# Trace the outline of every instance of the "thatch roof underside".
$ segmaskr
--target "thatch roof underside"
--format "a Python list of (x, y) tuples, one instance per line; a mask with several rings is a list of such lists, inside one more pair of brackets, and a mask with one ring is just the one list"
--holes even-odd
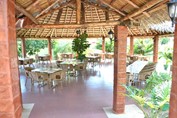
[(169, 19), (166, 4), (169, 0), (69, 0), (16, 0), (15, 9), (16, 7), (16, 14), (17, 22), (21, 20), (17, 19), (23, 15), (27, 16), (24, 19), (23, 27), (17, 30), (17, 37), (36, 38), (49, 38), (47, 37), (56, 38), (71, 38), (76, 36), (76, 30), (80, 29), (82, 31), (87, 31), (89, 37), (98, 37), (107, 36), (108, 31), (113, 28), (115, 24), (125, 25), (128, 27), (129, 35), (136, 36), (148, 36), (165, 34), (169, 34), (173, 33), (173, 28), (170, 26), (166, 27), (165, 23), (171, 20)]

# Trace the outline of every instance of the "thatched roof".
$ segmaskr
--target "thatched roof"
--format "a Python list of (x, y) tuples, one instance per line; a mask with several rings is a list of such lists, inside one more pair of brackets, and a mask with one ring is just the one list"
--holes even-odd
[(107, 36), (108, 31), (113, 28), (117, 24), (124, 25), (128, 26), (129, 35), (138, 36), (155, 35), (164, 34), (168, 34), (173, 33), (173, 28), (171, 28), (171, 25), (166, 26), (166, 22), (171, 20), (168, 16), (166, 3), (170, 0), (16, 0), (15, 6), (16, 10), (17, 25), (21, 19), (17, 19), (25, 15), (23, 27), (17, 29), (17, 37), (38, 38), (45, 38), (49, 37), (54, 38), (59, 38), (76, 37), (76, 30), (80, 29), (82, 31), (86, 30), (90, 38), (91, 37), (98, 37)]

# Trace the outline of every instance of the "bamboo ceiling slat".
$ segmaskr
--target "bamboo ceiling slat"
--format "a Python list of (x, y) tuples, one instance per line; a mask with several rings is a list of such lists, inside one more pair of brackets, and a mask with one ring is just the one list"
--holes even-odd
[[(16, 2), (22, 6), (30, 14), (35, 17), (39, 16), (41, 13), (41, 17), (37, 18), (38, 25), (59, 24), (57, 25), (66, 24), (76, 24), (76, 3), (73, 1), (63, 0), (59, 1), (53, 0), (36, 0), (22, 0), (16, 0)], [(146, 0), (91, 0), (86, 0), (81, 2), (84, 6), (85, 16), (85, 23), (114, 21), (118, 21), (127, 15), (136, 11), (150, 1)], [(128, 26), (129, 35), (141, 36), (144, 35), (153, 35), (169, 33), (173, 33), (173, 29), (166, 26), (159, 26), (152, 29), (156, 24), (163, 23), (163, 25), (166, 21), (170, 21), (167, 10), (166, 4), (167, 0), (165, 0), (160, 2), (152, 7), (139, 14), (128, 19), (125, 23), (126, 26)], [(46, 29), (41, 28), (37, 28), (27, 29), (24, 28), (17, 30), (17, 37), (34, 37), (38, 38), (39, 37), (44, 38), (53, 37), (57, 38), (58, 37), (76, 37), (76, 30), (79, 29), (83, 32), (85, 29), (90, 37), (97, 37), (108, 36), (107, 32), (111, 29), (115, 29), (113, 25), (107, 26), (103, 26), (97, 27), (99, 26), (94, 25), (90, 27), (85, 27), (83, 24), (82, 27), (74, 29), (69, 28), (62, 28), (60, 29), (51, 27)], [(127, 21), (135, 22), (139, 23), (139, 26), (132, 25), (130, 24), (126, 24)], [(21, 12), (16, 10), (16, 17), (22, 14)], [(36, 2), (34, 7), (30, 8), (30, 5), (34, 4)], [(64, 6), (61, 9), (60, 6)], [(82, 15), (82, 10), (81, 13)], [(110, 14), (108, 15), (105, 14)]]

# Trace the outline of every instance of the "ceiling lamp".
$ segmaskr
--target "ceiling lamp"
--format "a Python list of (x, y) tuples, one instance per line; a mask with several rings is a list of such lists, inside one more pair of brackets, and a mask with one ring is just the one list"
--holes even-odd
[(169, 16), (171, 18), (172, 24), (172, 28), (173, 26), (173, 25), (177, 23), (176, 21), (177, 15), (177, 0), (169, 0), (171, 1), (167, 3), (168, 8), (168, 12)]
[(111, 41), (115, 41), (116, 43), (117, 40), (115, 36), (114, 38), (114, 33), (110, 28), (110, 32), (109, 30), (108, 34)]

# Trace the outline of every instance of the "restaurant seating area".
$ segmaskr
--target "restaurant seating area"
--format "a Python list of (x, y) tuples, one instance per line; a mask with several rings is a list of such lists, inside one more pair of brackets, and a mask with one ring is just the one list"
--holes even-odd
[[(30, 114), (30, 118), (36, 118), (40, 117), (46, 118), (50, 117), (73, 118), (107, 118), (107, 117), (102, 107), (112, 106), (112, 99), (113, 93), (112, 95), (113, 85), (113, 63), (109, 62), (105, 62), (102, 59), (102, 66), (95, 64), (94, 68), (89, 64), (85, 67), (82, 68), (82, 64), (75, 69), (78, 71), (77, 76), (64, 75), (64, 79), (60, 75), (61, 70), (57, 72), (60, 72), (55, 74), (50, 78), (58, 78), (53, 80), (55, 81), (54, 84), (55, 87), (48, 87), (48, 85), (42, 86), (38, 86), (39, 83), (36, 81), (32, 87), (29, 79), (25, 86), (26, 77), (25, 76), (24, 69), (20, 68), (21, 73), (20, 74), (22, 92), (23, 104), (29, 103), (33, 103), (34, 106)], [(126, 97), (126, 104), (135, 104), (132, 100)], [(52, 61), (53, 66), (56, 64)]]
[[(77, 60), (75, 59), (73, 54), (71, 53), (62, 53), (58, 55), (58, 60), (50, 60), (50, 55), (38, 55), (38, 60), (34, 60), (33, 58), (19, 58), (19, 66), (20, 68), (25, 70), (26, 79), (25, 86), (29, 80), (30, 78), (31, 80), (31, 85), (33, 86), (35, 81), (39, 85), (37, 86), (42, 87), (46, 85), (49, 87), (47, 88), (56, 88), (59, 82), (60, 84), (64, 81), (69, 81), (72, 79), (76, 78), (81, 75), (85, 75), (85, 72), (89, 69), (94, 70), (94, 68), (97, 68), (106, 65), (104, 64), (109, 64), (113, 65), (113, 61), (114, 55), (111, 53), (100, 53), (93, 54), (95, 53), (89, 53), (83, 61)], [(152, 73), (152, 72), (156, 70), (156, 63), (151, 63), (153, 62), (148, 61), (148, 57), (139, 55), (127, 55), (127, 85), (134, 86), (135, 86), (135, 84), (140, 86), (142, 84), (142, 80), (144, 82)], [(109, 59), (111, 61), (106, 61)], [(20, 66), (23, 65), (23, 67)], [(104, 56), (105, 58), (102, 57)]]

